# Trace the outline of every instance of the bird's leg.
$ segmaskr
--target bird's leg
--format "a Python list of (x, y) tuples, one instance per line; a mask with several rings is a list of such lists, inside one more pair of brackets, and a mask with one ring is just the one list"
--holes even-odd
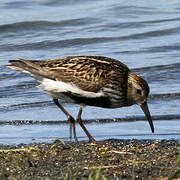
[(95, 140), (90, 134), (82, 122), (81, 116), (83, 108), (83, 107), (81, 104), (80, 107), (77, 117), (77, 121), (80, 125), (81, 127), (84, 131), (88, 137), (89, 138), (89, 142), (93, 142), (94, 144)]
[(69, 128), (70, 134), (70, 139), (72, 139), (72, 133), (73, 131), (75, 141), (77, 142), (78, 140), (76, 135), (75, 122), (74, 118), (62, 107), (64, 106), (61, 106), (58, 100), (59, 99), (53, 99), (54, 102), (63, 113), (67, 116), (69, 124), (70, 124), (70, 130)]

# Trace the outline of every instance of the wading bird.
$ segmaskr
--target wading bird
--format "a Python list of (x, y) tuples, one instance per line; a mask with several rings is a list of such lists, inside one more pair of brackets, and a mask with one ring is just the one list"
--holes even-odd
[(106, 108), (118, 108), (126, 106), (130, 106), (134, 104), (138, 104), (141, 108), (145, 114), (148, 121), (150, 125), (152, 132), (154, 132), (154, 128), (150, 113), (148, 109), (147, 103), (147, 99), (149, 92), (149, 87), (146, 81), (141, 77), (131, 72), (128, 67), (119, 61), (111, 58), (100, 56), (70, 56), (51, 60), (26, 60), (22, 59), (16, 60), (10, 60), (11, 65), (6, 66), (15, 70), (19, 70), (25, 73), (29, 74), (33, 77), (40, 83), (39, 87), (44, 91), (51, 97), (52, 97), (54, 102), (64, 113), (67, 117), (70, 124), (70, 137), (72, 137), (72, 131), (75, 139), (77, 141), (75, 126), (75, 120), (61, 105), (57, 99), (62, 99), (68, 102), (79, 104), (80, 108), (77, 117), (77, 121), (88, 137), (90, 142), (95, 142), (94, 138), (90, 134), (84, 125), (81, 119), (82, 110), (85, 105), (94, 106)]

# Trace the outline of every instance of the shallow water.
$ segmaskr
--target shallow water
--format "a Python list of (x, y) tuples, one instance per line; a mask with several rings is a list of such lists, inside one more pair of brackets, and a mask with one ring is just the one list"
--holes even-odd
[[(64, 1), (49, 0), (43, 1), (23, 1), (25, 0), (13, 1), (8, 0), (0, 2), (1, 15), (0, 28), (0, 129), (0, 143), (6, 144), (40, 142), (50, 142), (57, 138), (62, 138), (69, 141), (69, 130), (68, 124), (61, 123), (57, 124), (52, 122), (64, 121), (67, 120), (63, 113), (59, 111), (50, 98), (36, 87), (38, 85), (36, 81), (23, 73), (4, 68), (9, 59), (25, 58), (28, 59), (45, 59), (61, 57), (71, 55), (101, 55), (115, 58), (120, 60), (136, 73), (144, 77), (147, 81), (150, 87), (151, 91), (148, 103), (152, 115), (154, 120), (155, 130), (155, 134), (152, 134), (143, 113), (139, 107), (135, 105), (130, 107), (115, 109), (107, 109), (92, 107), (85, 107), (83, 114), (83, 119), (91, 119), (94, 123), (87, 123), (86, 126), (94, 137), (99, 140), (112, 138), (125, 139), (180, 139), (180, 58), (180, 39), (179, 35), (180, 31), (180, 6), (179, 1), (136, 1), (136, 3), (132, 1), (91, 1), (74, 0)], [(78, 105), (69, 104), (62, 102), (65, 108), (75, 117), (78, 110)], [(93, 121), (97, 119), (113, 119), (122, 117), (123, 121), (111, 122), (102, 121), (103, 123)], [(41, 123), (30, 123), (28, 126), (23, 123), (19, 125), (11, 124), (12, 121), (36, 121)], [(83, 140), (88, 140), (78, 125), (77, 128), (77, 135)]]

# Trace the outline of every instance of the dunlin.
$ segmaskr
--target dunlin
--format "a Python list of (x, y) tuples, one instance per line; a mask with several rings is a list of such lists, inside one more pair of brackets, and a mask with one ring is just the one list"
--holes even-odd
[(73, 117), (60, 105), (58, 99), (62, 99), (68, 102), (75, 103), (80, 105), (80, 109), (77, 116), (77, 121), (88, 137), (90, 142), (94, 142), (95, 141), (86, 128), (81, 120), (81, 116), (83, 108), (85, 105), (107, 108), (118, 108), (126, 106), (130, 106), (134, 104), (138, 104), (141, 108), (145, 114), (148, 121), (150, 125), (152, 132), (154, 132), (154, 128), (150, 113), (147, 104), (147, 99), (149, 92), (149, 87), (146, 81), (141, 77), (131, 72), (128, 67), (119, 61), (111, 58), (100, 56), (70, 56), (51, 60), (26, 60), (22, 59), (16, 60), (10, 60), (11, 65), (6, 66), (12, 69), (19, 70), (32, 76), (40, 83), (39, 87), (44, 91), (51, 97), (52, 97), (54, 102), (64, 113), (67, 117), (70, 123), (70, 137), (72, 137), (72, 130), (74, 135), (75, 140), (77, 140), (76, 132), (75, 127), (75, 121)]

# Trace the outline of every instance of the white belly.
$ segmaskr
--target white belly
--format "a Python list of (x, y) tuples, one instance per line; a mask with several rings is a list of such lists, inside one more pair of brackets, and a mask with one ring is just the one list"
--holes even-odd
[(78, 97), (78, 95), (82, 97), (94, 98), (104, 96), (104, 93), (102, 91), (96, 92), (98, 93), (87, 91), (85, 91), (76, 86), (75, 84), (71, 83), (66, 83), (61, 81), (57, 81), (45, 78), (37, 77), (35, 77), (38, 81), (40, 83), (39, 88), (46, 92), (47, 94), (53, 98), (60, 99), (64, 99), (68, 101), (72, 100), (71, 99), (67, 99), (69, 98), (62, 93), (70, 92), (77, 95)]

